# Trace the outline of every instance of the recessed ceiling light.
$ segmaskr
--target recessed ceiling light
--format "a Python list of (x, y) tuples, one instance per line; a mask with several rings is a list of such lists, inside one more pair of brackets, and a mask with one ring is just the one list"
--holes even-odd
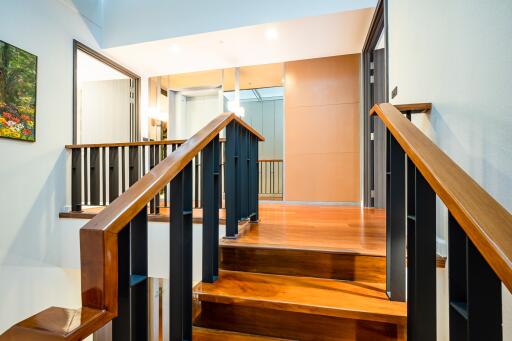
[(176, 53), (175, 54), (180, 52), (181, 50), (180, 46), (176, 44), (172, 44), (169, 48), (172, 53)]
[(278, 37), (278, 33), (276, 29), (274, 28), (268, 28), (265, 32), (265, 37), (269, 40), (276, 40)]

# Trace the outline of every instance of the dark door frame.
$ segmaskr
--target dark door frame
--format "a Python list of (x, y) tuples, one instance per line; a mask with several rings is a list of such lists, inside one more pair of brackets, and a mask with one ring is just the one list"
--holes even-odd
[(105, 64), (109, 66), (130, 78), (134, 82), (133, 86), (135, 90), (133, 95), (134, 97), (134, 107), (131, 108), (130, 113), (130, 142), (140, 141), (139, 115), (140, 109), (140, 77), (136, 74), (119, 64), (95, 50), (76, 40), (73, 40), (73, 144), (77, 144), (77, 129), (78, 125), (77, 108), (77, 52), (80, 51), (87, 54)]
[(386, 102), (389, 101), (388, 84), (388, 59), (389, 51), (388, 47), (387, 0), (379, 0), (365, 41), (362, 53), (363, 75), (363, 137), (364, 162), (363, 187), (363, 203), (365, 207), (374, 207), (372, 195), (373, 185), (373, 142), (371, 138), (372, 130), (373, 125), (369, 113), (372, 106), (373, 88), (370, 80), (373, 73), (371, 66), (373, 62), (373, 52), (378, 42), (381, 33), (384, 32), (385, 56), (385, 77), (386, 79), (384, 83), (385, 89)]

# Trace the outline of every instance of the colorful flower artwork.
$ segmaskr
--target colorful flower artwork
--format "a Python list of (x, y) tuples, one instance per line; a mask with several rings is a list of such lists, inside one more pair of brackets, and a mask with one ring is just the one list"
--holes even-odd
[(37, 57), (34, 55), (0, 40), (0, 137), (30, 141), (34, 142), (36, 134), (36, 104), (37, 82)]

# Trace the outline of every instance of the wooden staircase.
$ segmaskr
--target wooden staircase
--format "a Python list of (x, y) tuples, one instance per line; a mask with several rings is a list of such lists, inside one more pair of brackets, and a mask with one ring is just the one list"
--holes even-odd
[[(326, 218), (311, 219), (292, 222), (288, 219), (280, 226), (269, 205), (261, 210), (261, 223), (251, 225), (251, 230), (236, 240), (223, 240), (220, 245), (220, 271), (218, 280), (213, 283), (199, 283), (194, 287), (195, 313), (194, 325), (199, 327), (294, 340), (405, 340), (406, 303), (389, 301), (385, 291), (385, 257), (380, 247), (363, 249), (350, 241), (350, 233), (344, 235), (348, 242), (329, 245), (327, 241), (322, 246), (306, 236), (312, 233), (320, 234), (329, 232), (334, 239), (350, 229), (361, 229), (359, 225), (349, 220), (347, 226), (333, 216)], [(367, 221), (371, 214), (366, 219), (369, 226), (360, 235), (368, 234), (364, 240), (374, 242), (381, 239), (374, 236), (381, 232), (383, 226)], [(277, 241), (276, 234), (286, 235), (282, 243), (266, 243), (265, 237)], [(328, 217), (333, 212), (325, 209), (311, 209), (303, 214), (308, 216), (313, 212), (323, 212)], [(336, 212), (351, 212), (350, 208), (342, 209), (338, 208)], [(336, 225), (337, 233), (330, 229)], [(301, 246), (300, 238), (305, 238)]]

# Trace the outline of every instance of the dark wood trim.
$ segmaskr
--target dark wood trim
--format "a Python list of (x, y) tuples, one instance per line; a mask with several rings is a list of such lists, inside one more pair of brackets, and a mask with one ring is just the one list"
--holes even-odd
[(379, 0), (375, 10), (365, 42), (363, 46), (362, 56), (363, 78), (363, 102), (364, 108), (363, 115), (363, 152), (364, 156), (363, 169), (363, 202), (364, 206), (368, 207), (372, 206), (370, 182), (370, 177), (373, 166), (373, 155), (370, 155), (370, 118), (364, 113), (369, 112), (373, 104), (371, 100), (372, 96), (370, 82), (370, 72), (371, 54), (375, 47), (382, 32), (384, 31), (385, 37), (385, 54), (386, 76), (385, 87), (386, 101), (389, 101), (388, 83), (389, 77), (388, 73), (389, 71), (388, 62), (389, 58), (388, 51), (387, 8), (387, 0)]
[(420, 113), (430, 113), (430, 112), (432, 108), (432, 103), (415, 103), (411, 104), (396, 104), (394, 105), (399, 111), (404, 112), (410, 112), (411, 114)]
[(77, 51), (79, 50), (87, 54), (105, 64), (122, 73), (135, 81), (135, 122), (131, 122), (131, 129), (135, 129), (135, 135), (136, 139), (140, 139), (139, 115), (140, 111), (140, 93), (141, 89), (140, 84), (141, 79), (138, 75), (104, 55), (80, 42), (76, 40), (73, 40), (73, 144), (77, 144), (77, 124), (78, 122), (77, 111)]
[(419, 129), (406, 118), (399, 110), (389, 103), (376, 104), (371, 110), (370, 115), (378, 115), (380, 118), (436, 194), (442, 201), (484, 258), (496, 274), (509, 290), (512, 290), (512, 215), (501, 205)]
[(66, 150), (67, 149), (93, 148), (116, 147), (127, 147), (134, 146), (163, 145), (182, 144), (186, 142), (186, 140), (164, 140), (160, 141), (151, 141), (129, 142), (111, 143), (89, 144), (79, 144), (65, 145)]

